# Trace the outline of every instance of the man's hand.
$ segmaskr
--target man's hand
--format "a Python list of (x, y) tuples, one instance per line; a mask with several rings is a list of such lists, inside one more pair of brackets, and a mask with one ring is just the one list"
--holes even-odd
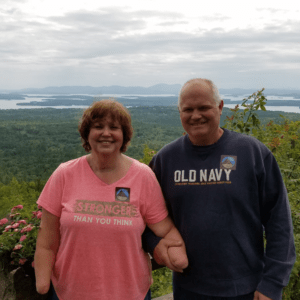
[(153, 256), (155, 260), (159, 265), (163, 265), (176, 272), (183, 272), (183, 269), (180, 269), (172, 265), (169, 258), (168, 253), (168, 248), (171, 247), (178, 247), (182, 246), (182, 242), (176, 240), (166, 239), (162, 238), (155, 248), (153, 252)]
[(264, 295), (257, 291), (256, 291), (254, 295), (254, 299), (252, 300), (272, 300), (272, 299)]

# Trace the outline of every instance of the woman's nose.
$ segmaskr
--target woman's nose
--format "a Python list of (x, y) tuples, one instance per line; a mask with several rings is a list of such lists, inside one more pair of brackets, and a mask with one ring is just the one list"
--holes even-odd
[(105, 126), (103, 129), (103, 133), (101, 134), (106, 135), (110, 135), (110, 131), (109, 127)]

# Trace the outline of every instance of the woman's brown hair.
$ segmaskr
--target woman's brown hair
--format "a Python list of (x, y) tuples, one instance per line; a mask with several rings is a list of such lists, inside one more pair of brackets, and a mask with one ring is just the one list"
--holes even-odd
[(79, 123), (78, 129), (81, 136), (82, 141), (82, 145), (86, 152), (91, 152), (91, 147), (88, 141), (88, 137), (90, 132), (91, 127), (97, 122), (104, 118), (104, 117), (109, 116), (115, 121), (119, 122), (121, 126), (123, 133), (123, 143), (120, 150), (121, 152), (125, 152), (133, 134), (133, 129), (131, 123), (131, 117), (129, 111), (120, 103), (113, 99), (105, 99), (98, 101), (94, 102), (90, 107), (85, 110)]

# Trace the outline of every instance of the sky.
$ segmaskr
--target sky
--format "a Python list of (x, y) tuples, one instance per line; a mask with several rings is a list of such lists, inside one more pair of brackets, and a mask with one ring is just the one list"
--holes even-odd
[(153, 0), (111, 0), (107, 1), (83, 0), (1, 0), (0, 11), (0, 90), (30, 88), (41, 88), (51, 86), (108, 86), (112, 85), (148, 87), (159, 83), (174, 84), (182, 84), (189, 79), (197, 77), (212, 79), (219, 88), (251, 88), (255, 89), (268, 88), (300, 89), (300, 1), (291, 0), (279, 1), (259, 0), (245, 1), (223, 0), (197, 1), (193, 0), (175, 1)]

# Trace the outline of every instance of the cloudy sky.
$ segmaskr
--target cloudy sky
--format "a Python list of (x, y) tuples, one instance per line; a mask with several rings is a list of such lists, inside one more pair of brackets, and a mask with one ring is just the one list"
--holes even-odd
[(111, 0), (105, 1), (83, 0), (1, 0), (0, 9), (0, 89), (40, 88), (50, 86), (69, 86), (73, 85), (106, 86), (111, 85), (134, 86), (138, 85), (148, 87), (159, 83), (180, 84), (191, 78), (200, 77), (212, 79), (219, 88), (289, 88), (300, 89), (300, 1), (252, 0), (245, 1), (223, 0), (198, 1), (192, 0), (177, 1), (153, 0)]

